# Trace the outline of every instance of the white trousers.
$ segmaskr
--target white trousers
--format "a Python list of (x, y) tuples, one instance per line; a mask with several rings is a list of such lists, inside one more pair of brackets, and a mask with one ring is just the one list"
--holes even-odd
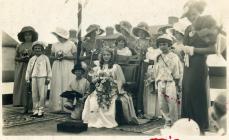
[(39, 110), (43, 112), (43, 110), (45, 106), (45, 102), (47, 91), (47, 89), (45, 83), (46, 78), (42, 77), (43, 78), (32, 78), (32, 93), (33, 107), (33, 111), (37, 111)]
[(175, 82), (172, 81), (170, 82), (159, 81), (161, 82), (158, 82), (158, 95), (159, 107), (162, 114), (166, 121), (166, 123), (170, 121), (171, 121), (172, 125), (177, 119), (178, 121), (178, 106), (176, 89)]

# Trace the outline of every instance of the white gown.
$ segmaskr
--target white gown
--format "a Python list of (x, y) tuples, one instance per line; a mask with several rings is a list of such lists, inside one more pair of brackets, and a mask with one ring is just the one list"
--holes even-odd
[[(84, 109), (83, 108), (82, 118), (83, 122), (88, 124), (88, 127), (92, 127), (101, 128), (103, 127), (108, 128), (112, 128), (117, 126), (118, 125), (115, 119), (116, 108), (115, 107), (115, 101), (117, 97), (117, 90), (113, 90), (112, 94), (113, 94), (110, 107), (107, 109), (100, 108), (97, 102), (97, 92), (95, 91), (90, 95), (88, 97), (85, 102)], [(96, 67), (95, 70), (94, 68), (95, 74), (99, 74), (100, 72), (104, 72), (108, 74), (111, 74), (115, 81), (117, 81), (117, 85), (121, 85), (126, 80), (122, 78), (124, 77), (120, 66), (114, 63), (113, 68), (109, 69), (108, 68), (105, 64), (104, 69), (101, 70), (100, 67)], [(120, 90), (120, 88), (117, 89)]]

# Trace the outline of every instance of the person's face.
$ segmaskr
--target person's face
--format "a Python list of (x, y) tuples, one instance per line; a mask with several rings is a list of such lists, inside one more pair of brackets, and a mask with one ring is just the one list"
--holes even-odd
[(125, 47), (125, 41), (123, 40), (119, 40), (121, 41), (118, 41), (117, 45), (118, 49), (121, 49)]
[(139, 30), (138, 33), (139, 38), (144, 39), (146, 37), (146, 33), (142, 30)]
[(182, 42), (184, 37), (183, 36), (180, 32), (175, 31), (174, 35), (177, 41)]
[(25, 42), (32, 42), (32, 33), (30, 32), (25, 32), (24, 35)]
[(106, 51), (104, 52), (103, 52), (102, 56), (105, 63), (106, 61), (106, 63), (110, 61), (111, 57), (111, 53), (107, 51)]
[(75, 70), (74, 72), (76, 76), (76, 79), (81, 79), (82, 77), (82, 73), (84, 73), (80, 70)]
[(92, 38), (95, 38), (97, 34), (96, 31), (92, 31), (94, 32), (91, 32), (89, 36)]
[(36, 56), (37, 55), (38, 56), (42, 54), (43, 50), (41, 45), (35, 45), (33, 49)]
[(187, 17), (188, 20), (192, 23), (200, 16), (200, 12), (196, 9), (194, 8), (190, 10), (186, 17)]
[(156, 49), (156, 42), (155, 38), (151, 38), (149, 42), (150, 46)]
[(159, 43), (158, 46), (162, 52), (163, 53), (165, 54), (169, 52), (169, 44), (167, 43)]

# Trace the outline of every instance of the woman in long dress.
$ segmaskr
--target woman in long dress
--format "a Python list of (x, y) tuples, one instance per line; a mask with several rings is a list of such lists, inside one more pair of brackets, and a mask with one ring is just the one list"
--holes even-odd
[(182, 16), (188, 18), (192, 25), (186, 28), (184, 38), (184, 45), (189, 45), (184, 47), (185, 51), (189, 50), (189, 54), (194, 54), (191, 56), (189, 56), (189, 67), (184, 67), (183, 79), (182, 86), (182, 111), (181, 118), (189, 118), (195, 120), (198, 124), (203, 135), (204, 131), (209, 128), (208, 110), (208, 97), (209, 99), (208, 90), (209, 86), (208, 85), (208, 68), (206, 62), (207, 54), (216, 53), (216, 49), (214, 44), (208, 44), (201, 39), (198, 35), (193, 32), (193, 24), (200, 15), (203, 11), (205, 6), (202, 2), (194, 2), (192, 3), (187, 3), (184, 8), (188, 8), (187, 12)]
[(32, 43), (38, 39), (38, 34), (33, 27), (29, 26), (26, 26), (22, 28), (22, 29), (18, 34), (18, 38), (22, 43), (18, 45), (17, 49), (16, 47), (15, 66), (15, 75), (14, 80), (13, 99), (13, 105), (16, 106), (23, 106), (24, 108), (23, 112), (21, 113), (27, 113), (29, 112), (27, 111), (32, 109), (32, 98), (31, 94), (27, 94), (26, 84), (25, 77), (27, 67), (29, 59), (32, 57)]
[(104, 50), (101, 55), (100, 64), (100, 65), (94, 68), (93, 81), (95, 84), (97, 80), (100, 75), (107, 75), (105, 76), (110, 77), (113, 79), (114, 83), (111, 88), (112, 88), (111, 92), (109, 94), (110, 98), (107, 98), (105, 102), (110, 102), (108, 106), (104, 107), (106, 108), (101, 107), (101, 103), (99, 99), (99, 93), (97, 89), (90, 95), (88, 97), (85, 102), (84, 109), (82, 114), (82, 118), (85, 123), (88, 123), (88, 126), (91, 127), (102, 128), (100, 127), (112, 128), (117, 126), (118, 124), (115, 117), (116, 115), (116, 103), (115, 105), (116, 100), (119, 95), (124, 97), (121, 97), (122, 102), (122, 106), (124, 115), (123, 119), (129, 122), (134, 121), (132, 122), (137, 122), (137, 120), (134, 109), (132, 99), (123, 89), (122, 86), (125, 82), (125, 80), (121, 67), (117, 64), (113, 64), (113, 60), (112, 59), (113, 54), (114, 53), (109, 50)]
[(149, 42), (150, 35), (149, 31), (149, 27), (147, 23), (143, 22), (141, 22), (135, 27), (134, 27), (132, 31), (134, 35), (138, 38), (136, 41), (135, 52), (136, 52), (139, 59), (140, 65), (139, 77), (138, 86), (137, 104), (138, 114), (139, 117), (144, 117), (142, 116), (143, 114), (146, 116), (150, 114), (150, 111), (146, 109), (150, 107), (150, 103), (152, 105), (151, 97), (153, 96), (146, 94), (150, 92), (144, 92), (145, 89), (144, 84), (145, 74), (147, 71), (148, 64), (144, 62), (144, 60), (146, 56), (147, 49), (148, 49), (150, 45)]
[(60, 97), (61, 93), (67, 90), (70, 83), (74, 78), (75, 76), (71, 72), (71, 71), (74, 66), (74, 61), (76, 53), (76, 47), (74, 43), (72, 41), (68, 40), (69, 36), (68, 32), (61, 28), (57, 28), (55, 32), (52, 33), (57, 37), (57, 39), (60, 41), (54, 44), (53, 43), (52, 50), (51, 48), (52, 53), (51, 55), (54, 60), (52, 67), (52, 76), (50, 90), (50, 94), (49, 107), (50, 111), (54, 112), (58, 112), (67, 111), (65, 110), (64, 109), (64, 104), (66, 100)]

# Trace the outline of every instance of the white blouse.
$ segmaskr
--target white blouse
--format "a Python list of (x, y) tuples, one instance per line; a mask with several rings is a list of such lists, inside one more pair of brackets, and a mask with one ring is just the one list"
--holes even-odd
[(52, 75), (52, 72), (50, 63), (49, 58), (45, 55), (43, 54), (38, 57), (35, 55), (29, 60), (28, 65), (26, 72), (26, 76), (25, 78), (27, 82), (31, 76), (32, 78), (37, 77), (48, 77), (46, 78), (50, 79)]

